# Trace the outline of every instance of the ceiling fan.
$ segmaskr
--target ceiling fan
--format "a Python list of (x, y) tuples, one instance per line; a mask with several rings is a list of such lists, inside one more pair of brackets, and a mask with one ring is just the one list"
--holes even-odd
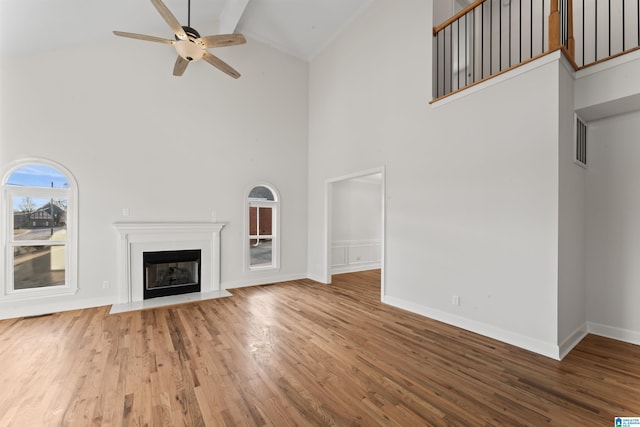
[(237, 79), (241, 75), (233, 68), (205, 49), (245, 44), (247, 39), (241, 34), (224, 34), (201, 37), (199, 33), (190, 26), (190, 0), (188, 0), (188, 21), (187, 26), (181, 26), (179, 22), (171, 12), (161, 0), (150, 0), (154, 6), (173, 31), (175, 40), (140, 34), (118, 31), (113, 31), (114, 35), (165, 44), (174, 45), (178, 54), (173, 71), (173, 76), (182, 76), (189, 63), (202, 59), (232, 77)]

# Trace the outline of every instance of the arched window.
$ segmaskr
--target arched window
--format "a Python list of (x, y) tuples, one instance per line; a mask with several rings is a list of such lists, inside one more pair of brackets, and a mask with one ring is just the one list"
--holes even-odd
[(4, 272), (1, 299), (18, 299), (69, 294), (77, 291), (76, 275), (77, 243), (77, 221), (76, 210), (77, 186), (71, 174), (63, 167), (51, 161), (40, 159), (30, 159), (14, 163), (2, 179), (2, 258)]
[(277, 191), (273, 186), (263, 184), (255, 186), (250, 189), (246, 198), (247, 202), (245, 228), (247, 235), (245, 242), (246, 266), (248, 270), (254, 270), (275, 269), (279, 268), (279, 199)]

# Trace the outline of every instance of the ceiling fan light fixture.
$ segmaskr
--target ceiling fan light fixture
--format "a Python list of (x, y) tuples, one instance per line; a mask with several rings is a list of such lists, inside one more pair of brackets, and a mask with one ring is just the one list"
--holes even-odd
[(204, 53), (203, 49), (199, 45), (192, 41), (188, 40), (180, 40), (175, 43), (175, 47), (179, 55), (183, 58), (191, 62), (198, 61), (203, 57)]

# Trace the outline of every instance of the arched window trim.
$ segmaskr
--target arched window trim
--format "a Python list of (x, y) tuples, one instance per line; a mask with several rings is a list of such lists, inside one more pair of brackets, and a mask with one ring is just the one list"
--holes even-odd
[[(0, 226), (2, 230), (0, 237), (0, 260), (3, 266), (3, 273), (0, 279), (0, 301), (23, 300), (74, 294), (78, 291), (77, 276), (78, 240), (78, 186), (75, 177), (66, 167), (52, 160), (41, 158), (31, 157), (14, 161), (5, 166), (5, 171), (0, 182), (1, 197), (0, 204)], [(12, 256), (8, 253), (11, 236), (14, 234), (12, 229), (13, 213), (11, 199), (14, 195), (53, 195), (67, 197), (67, 230), (65, 268), (65, 285), (17, 290), (13, 290), (13, 273)], [(42, 165), (50, 167), (65, 175), (70, 188), (62, 189), (58, 188), (26, 187), (7, 185), (7, 181), (15, 171), (29, 165)]]
[[(255, 272), (276, 270), (280, 270), (280, 218), (281, 200), (279, 192), (275, 186), (266, 182), (258, 182), (248, 187), (245, 192), (244, 197), (244, 223), (243, 232), (244, 270), (247, 272)], [(250, 216), (249, 212), (251, 207), (268, 207), (272, 208), (272, 261), (271, 265), (265, 266), (250, 266), (250, 244), (247, 232), (250, 225)], [(260, 186), (268, 188), (272, 193), (274, 197), (274, 201), (252, 200), (249, 199), (249, 195), (254, 188)]]

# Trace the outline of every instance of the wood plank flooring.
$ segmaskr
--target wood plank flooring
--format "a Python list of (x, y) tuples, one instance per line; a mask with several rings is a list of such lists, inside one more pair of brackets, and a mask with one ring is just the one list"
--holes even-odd
[(379, 271), (336, 275), (332, 287), (305, 280), (232, 290), (233, 297), (108, 316), (108, 307), (61, 313), (43, 317), (0, 321), (0, 426), (307, 426), (312, 425), (361, 426), (520, 426), (612, 426), (614, 416), (640, 416), (640, 347), (589, 335), (562, 363), (379, 303)]

